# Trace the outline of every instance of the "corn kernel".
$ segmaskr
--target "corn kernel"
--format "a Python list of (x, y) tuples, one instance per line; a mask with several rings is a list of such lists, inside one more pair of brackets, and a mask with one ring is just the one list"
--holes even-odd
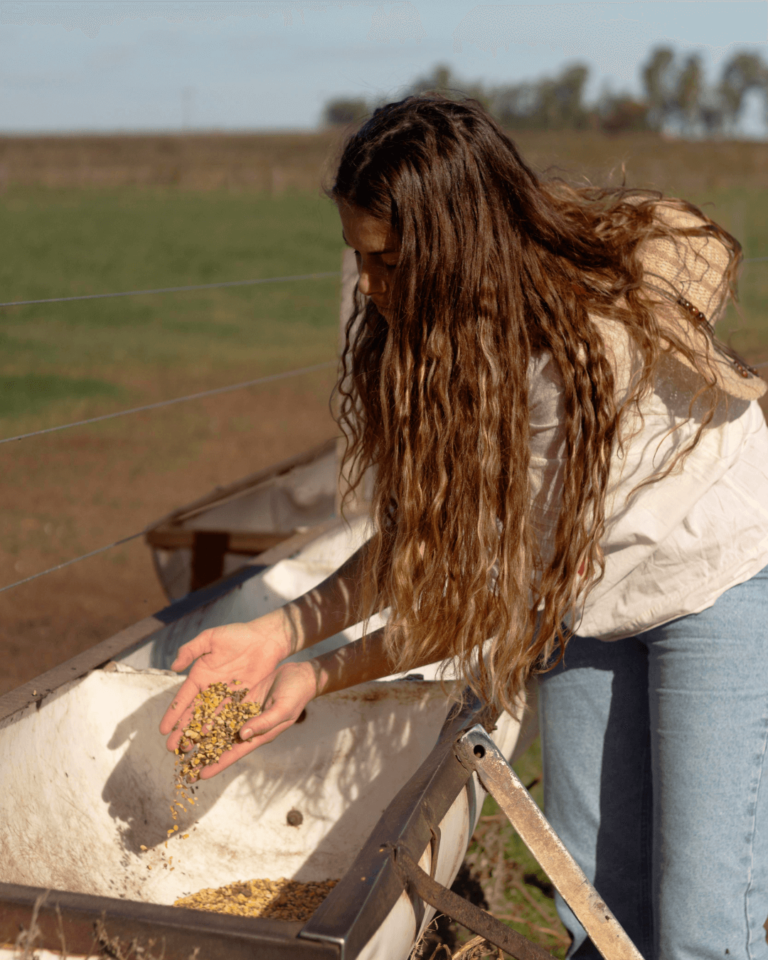
[[(233, 680), (233, 685), (240, 686), (236, 691), (223, 682), (214, 683), (198, 694), (194, 701), (192, 719), (184, 729), (177, 754), (180, 758), (177, 762), (178, 767), (176, 788), (196, 780), (202, 768), (216, 762), (239, 741), (237, 733), (246, 721), (261, 712), (261, 705), (243, 701), (249, 689), (241, 686), (242, 681)], [(195, 801), (182, 791), (182, 799), (191, 802)]]

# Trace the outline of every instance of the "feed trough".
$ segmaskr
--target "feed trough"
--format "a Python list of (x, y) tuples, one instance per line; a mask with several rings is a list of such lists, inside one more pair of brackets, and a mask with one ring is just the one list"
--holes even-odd
[(337, 440), (331, 439), (293, 457), (247, 476), (231, 484), (219, 487), (195, 501), (177, 509), (151, 526), (145, 537), (150, 549), (158, 578), (169, 600), (177, 600), (216, 581), (240, 568), (252, 559), (301, 532), (337, 517), (338, 481)]
[[(434, 911), (396, 876), (390, 845), (403, 844), (426, 872), (448, 888), (457, 874), (486, 794), (477, 779), (457, 761), (453, 747), (458, 736), (489, 714), (476, 702), (452, 709), (432, 669), (412, 678), (393, 677), (311, 701), (303, 721), (217, 777), (196, 787), (195, 803), (172, 819), (169, 807), (174, 798), (174, 761), (158, 731), (159, 720), (181, 680), (167, 669), (179, 646), (207, 626), (256, 617), (319, 582), (363, 542), (366, 521), (361, 517), (350, 526), (336, 520), (284, 543), (235, 576), (190, 596), (0, 699), (0, 957), (10, 957), (20, 928), (30, 929), (34, 904), (49, 890), (38, 911), (39, 948), (60, 952), (62, 933), (69, 956), (141, 946), (146, 956), (181, 957), (266, 957), (406, 958)], [(227, 916), (173, 907), (175, 899), (204, 888), (257, 878), (340, 881), (306, 923)], [(503, 713), (491, 734), (505, 756), (511, 757), (520, 738), (518, 722)], [(324, 641), (325, 650), (347, 642), (354, 630)]]

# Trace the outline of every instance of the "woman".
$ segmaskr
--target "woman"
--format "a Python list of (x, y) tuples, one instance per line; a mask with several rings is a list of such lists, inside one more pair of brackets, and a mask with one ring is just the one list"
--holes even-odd
[[(452, 656), (475, 691), (511, 709), (529, 674), (540, 672), (547, 815), (646, 958), (756, 957), (768, 954), (761, 925), (768, 913), (768, 788), (760, 786), (768, 734), (768, 656), (761, 626), (768, 618), (768, 431), (756, 402), (766, 384), (714, 340), (711, 326), (724, 310), (741, 255), (738, 243), (693, 206), (646, 192), (579, 188), (537, 178), (493, 120), (474, 102), (417, 97), (379, 109), (346, 145), (330, 195), (338, 206), (345, 240), (355, 250), (364, 307), (348, 324), (338, 418), (348, 440), (345, 462), (353, 489), (374, 466), (373, 537), (339, 571), (310, 593), (257, 621), (208, 630), (180, 650), (174, 669), (195, 665), (160, 727), (167, 734), (185, 721), (193, 695), (213, 681), (239, 678), (266, 709), (240, 732), (244, 741), (202, 776), (211, 776), (291, 725), (314, 696)], [(340, 650), (302, 663), (279, 664), (287, 656), (389, 607), (388, 626)], [(562, 902), (560, 915), (574, 936), (573, 957), (597, 955)]]

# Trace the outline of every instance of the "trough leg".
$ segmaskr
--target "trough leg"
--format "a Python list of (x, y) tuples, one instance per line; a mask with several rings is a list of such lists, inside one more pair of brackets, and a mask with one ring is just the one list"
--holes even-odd
[(484, 789), (491, 794), (535, 858), (580, 922), (605, 960), (642, 960), (642, 956), (556, 834), (507, 761), (482, 726), (477, 725), (465, 733), (456, 743), (456, 756), (465, 767), (476, 772)]

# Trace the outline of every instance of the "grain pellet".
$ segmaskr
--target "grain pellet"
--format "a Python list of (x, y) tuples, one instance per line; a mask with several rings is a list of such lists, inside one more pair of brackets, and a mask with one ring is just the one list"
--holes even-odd
[(282, 878), (277, 880), (259, 879), (234, 883), (218, 888), (207, 888), (175, 901), (174, 906), (239, 916), (258, 917), (288, 921), (307, 921), (339, 881), (333, 880), (314, 882), (300, 882)]
[[(241, 681), (234, 680), (232, 685), (241, 689), (233, 689), (221, 681), (211, 685), (197, 695), (194, 700), (192, 717), (182, 732), (182, 738), (176, 750), (176, 778), (175, 789), (179, 794), (169, 807), (173, 821), (178, 819), (178, 807), (186, 814), (188, 806), (196, 803), (196, 798), (191, 796), (192, 788), (188, 785), (195, 780), (204, 767), (217, 761), (222, 755), (239, 741), (239, 729), (249, 719), (261, 713), (261, 705), (253, 702), (243, 702), (249, 689), (241, 686)], [(168, 850), (168, 841), (174, 838), (189, 839), (190, 832), (181, 833), (179, 824), (175, 823), (167, 829), (164, 847)], [(164, 865), (166, 869), (173, 870), (172, 857)], [(141, 852), (147, 852), (147, 846), (141, 845)]]
[[(184, 784), (195, 781), (204, 767), (217, 762), (224, 753), (240, 742), (239, 730), (247, 720), (261, 713), (261, 704), (244, 701), (249, 688), (233, 689), (225, 682), (217, 682), (204, 689), (194, 699), (192, 717), (182, 732), (182, 737), (175, 752), (179, 758), (177, 762), (177, 790)], [(182, 791), (182, 801), (195, 802)], [(239, 686), (241, 682), (234, 680), (232, 686)]]

